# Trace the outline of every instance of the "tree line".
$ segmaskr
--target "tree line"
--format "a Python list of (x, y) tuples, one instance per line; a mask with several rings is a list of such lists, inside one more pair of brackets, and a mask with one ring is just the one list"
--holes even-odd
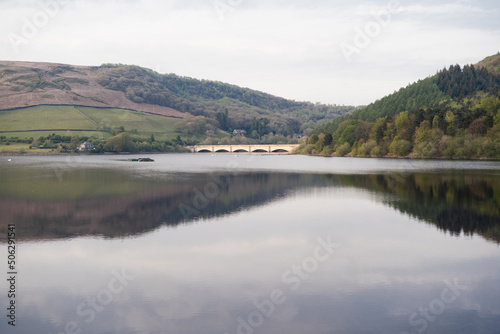
[(494, 87), (498, 86), (499, 82), (499, 78), (498, 78), (483, 67), (476, 69), (475, 65), (465, 65), (462, 69), (459, 65), (449, 66), (449, 70), (445, 68), (437, 74), (435, 81), (441, 91), (451, 98), (455, 98), (462, 99), (467, 96), (479, 91), (487, 91)]
[(494, 92), (500, 86), (500, 77), (487, 70), (485, 67), (478, 68), (473, 65), (465, 65), (463, 68), (459, 65), (452, 65), (448, 69), (444, 68), (435, 75), (418, 81), (400, 89), (396, 92), (376, 101), (365, 107), (343, 116), (324, 126), (336, 126), (346, 119), (358, 119), (373, 122), (382, 117), (395, 115), (403, 111), (411, 111), (428, 106), (437, 104), (444, 100), (456, 99), (460, 100), (479, 91)]
[(500, 159), (500, 94), (497, 92), (484, 97), (486, 93), (480, 92), (476, 96), (464, 99), (460, 102), (449, 100), (431, 107), (420, 108), (411, 112), (403, 111), (396, 115), (380, 117), (374, 122), (356, 119), (347, 119), (335, 126), (329, 126), (319, 129), (302, 144), (300, 152), (310, 154), (345, 156), (391, 156), (425, 158), (453, 158), (457, 159), (478, 158)]
[(481, 158), (500, 159), (500, 78), (483, 67), (454, 65), (440, 71), (434, 76), (421, 80), (354, 112), (317, 127), (301, 148), (303, 153), (343, 156), (347, 155), (358, 156), (406, 156), (424, 158)]
[[(148, 139), (140, 137), (134, 136), (123, 130), (116, 132), (114, 136), (107, 138), (100, 136), (62, 136), (54, 133), (36, 138), (7, 138), (4, 136), (0, 136), (0, 143), (6, 145), (10, 145), (10, 143), (21, 143), (30, 144), (29, 149), (39, 148), (48, 149), (62, 153), (66, 153), (79, 152), (79, 146), (85, 142), (89, 142), (93, 145), (92, 149), (85, 151), (87, 153), (102, 153), (109, 152), (113, 153), (128, 152), (186, 152), (184, 146), (189, 145), (194, 145), (195, 143), (189, 140), (184, 140), (179, 136), (172, 140), (156, 140), (153, 133)], [(23, 153), (30, 152), (23, 150)]]

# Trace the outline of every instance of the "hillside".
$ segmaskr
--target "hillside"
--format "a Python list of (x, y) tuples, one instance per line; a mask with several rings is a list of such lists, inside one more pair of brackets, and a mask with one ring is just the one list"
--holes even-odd
[(128, 99), (137, 103), (146, 103), (167, 107), (196, 116), (201, 116), (218, 121), (215, 125), (222, 130), (231, 132), (235, 129), (245, 129), (251, 138), (260, 138), (264, 135), (272, 133), (288, 136), (314, 128), (319, 123), (333, 119), (355, 109), (354, 107), (332, 106), (293, 101), (250, 89), (215, 81), (201, 80), (170, 74), (160, 74), (153, 71), (135, 66), (104, 64), (99, 69), (99, 77), (98, 82), (105, 88), (124, 93)]
[(41, 105), (76, 105), (94, 107), (127, 109), (158, 114), (163, 116), (183, 118), (183, 114), (176, 110), (145, 103), (136, 103), (126, 98), (123, 93), (103, 88), (98, 82), (99, 74), (98, 68), (81, 66), (73, 66), (61, 64), (45, 63), (19, 62), (0, 61), (0, 110), (13, 109)]
[(500, 75), (500, 52), (495, 55), (491, 56), (490, 56), (486, 58), (477, 64), (476, 65), (477, 68), (485, 68), (490, 72), (496, 75)]
[(372, 122), (381, 117), (392, 116), (404, 111), (409, 111), (428, 106), (432, 106), (442, 101), (458, 98), (460, 100), (467, 96), (479, 91), (486, 91), (499, 85), (500, 65), (500, 54), (487, 58), (475, 65), (467, 65), (462, 68), (458, 65), (452, 65), (447, 69), (445, 68), (434, 75), (418, 81), (400, 89), (396, 92), (372, 103), (364, 108), (357, 110), (345, 117), (352, 119), (358, 119)]
[[(322, 122), (329, 121), (354, 109), (354, 107), (329, 106), (288, 100), (253, 90), (219, 82), (182, 77), (174, 74), (160, 74), (151, 70), (137, 66), (106, 64), (98, 67), (78, 66), (61, 64), (0, 61), (0, 110), (11, 110), (42, 105), (64, 105), (103, 108), (115, 108), (141, 112), (159, 116), (177, 118), (196, 117), (200, 120), (212, 124), (220, 130), (230, 132), (234, 129), (244, 129), (252, 138), (258, 138), (271, 133), (288, 136), (309, 131)], [(17, 130), (24, 130), (20, 123)], [(205, 133), (195, 133), (205, 137)], [(113, 124), (117, 127), (124, 124)], [(68, 123), (68, 128), (73, 127)]]
[(318, 127), (308, 139), (307, 144), (302, 147), (302, 152), (317, 154), (342, 156), (346, 155), (357, 156), (395, 156), (423, 158), (479, 158), (500, 159), (500, 71), (500, 53), (473, 65), (453, 65), (440, 71), (435, 75), (419, 81), (350, 114)]

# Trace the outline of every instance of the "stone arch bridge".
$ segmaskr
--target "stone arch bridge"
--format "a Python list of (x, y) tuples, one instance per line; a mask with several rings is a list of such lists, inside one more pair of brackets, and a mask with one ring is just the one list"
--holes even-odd
[(270, 144), (266, 145), (199, 145), (186, 147), (194, 153), (269, 153), (290, 154), (300, 145), (296, 144)]

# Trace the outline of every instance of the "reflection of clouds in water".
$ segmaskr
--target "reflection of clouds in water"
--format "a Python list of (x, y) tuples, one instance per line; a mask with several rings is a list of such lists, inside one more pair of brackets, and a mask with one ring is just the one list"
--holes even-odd
[[(163, 286), (160, 281), (147, 281), (156, 286), (157, 298), (145, 298), (141, 291), (126, 293), (125, 297), (115, 301), (98, 314), (94, 322), (87, 324), (80, 322), (82, 328), (88, 333), (110, 331), (117, 333), (145, 333), (169, 329), (178, 333), (224, 332), (236, 328), (236, 318), (252, 310), (254, 301), (266, 298), (267, 289), (241, 284), (210, 286), (195, 286), (179, 282)], [(318, 290), (314, 293), (287, 294), (285, 303), (277, 307), (274, 315), (265, 322), (259, 331), (263, 333), (284, 332), (290, 333), (321, 332), (328, 329), (337, 333), (352, 333), (354, 329), (359, 332), (371, 330), (380, 333), (396, 332), (408, 329), (408, 316), (434, 299), (438, 298), (445, 285), (442, 280), (421, 284), (395, 283), (385, 287), (377, 286), (359, 287), (343, 292), (328, 292), (328, 290)], [(441, 330), (445, 333), (457, 331), (457, 317), (469, 319), (469, 324), (481, 322), (488, 316), (488, 321), (483, 323), (486, 328), (490, 325), (492, 331), (500, 322), (498, 311), (498, 300), (500, 293), (497, 282), (486, 279), (474, 282), (479, 286), (473, 291), (466, 291), (454, 302), (448, 305), (437, 321), (429, 324), (429, 330)], [(45, 298), (39, 299), (45, 304), (26, 303), (28, 312), (23, 313), (23, 318), (28, 318), (40, 328), (45, 328), (53, 332), (68, 321), (79, 320), (74, 314), (74, 309), (81, 301), (82, 296), (53, 295), (54, 291), (44, 291)], [(241, 297), (242, 291), (260, 291), (251, 297)], [(171, 289), (177, 290), (176, 295), (172, 297), (165, 297), (163, 292)], [(53, 301), (50, 308), (46, 307), (49, 298)]]
[[(132, 239), (114, 240), (83, 238), (57, 242), (27, 244), (23, 257), (25, 272), (23, 284), (30, 293), (23, 297), (30, 320), (53, 332), (61, 324), (74, 320), (76, 307), (89, 296), (95, 295), (109, 279), (109, 268), (124, 266), (137, 280), (99, 314), (94, 322), (83, 328), (87, 332), (111, 331), (120, 333), (166, 331), (184, 333), (229, 331), (236, 328), (236, 318), (253, 311), (253, 301), (266, 299), (273, 288), (283, 289), (288, 299), (258, 331), (264, 333), (286, 332), (291, 333), (334, 331), (341, 333), (356, 331), (397, 332), (408, 328), (408, 315), (438, 296), (443, 287), (443, 280), (455, 277), (470, 288), (429, 327), (429, 333), (444, 323), (456, 329), (453, 320), (458, 316), (480, 322), (483, 316), (493, 316), (492, 323), (498, 323), (500, 317), (496, 316), (500, 295), (498, 280), (500, 269), (497, 248), (481, 239), (452, 238), (374, 202), (372, 197), (355, 189), (339, 191), (334, 189), (274, 203), (246, 212), (171, 229), (167, 228)], [(292, 294), (280, 275), (293, 264), (299, 264), (314, 248), (316, 235), (330, 235), (343, 246)], [(354, 200), (363, 210), (355, 211), (348, 203)], [(315, 209), (311, 212), (302, 208), (310, 205)], [(52, 268), (44, 275), (43, 266)], [(40, 319), (51, 319), (47, 325)]]
[(248, 255), (258, 253), (265, 253), (269, 254), (271, 252), (277, 251), (284, 247), (289, 247), (294, 246), (298, 247), (306, 245), (306, 240), (303, 238), (288, 238), (276, 236), (274, 237), (266, 238), (255, 242), (246, 240), (226, 240), (221, 242), (217, 242), (201, 246), (202, 245), (194, 245), (189, 251), (194, 254), (202, 254), (212, 256), (235, 256)]
[[(270, 279), (290, 261), (298, 261), (313, 248), (316, 234), (331, 235), (342, 244), (339, 254), (330, 260), (335, 263), (349, 276), (349, 268), (364, 268), (365, 272), (382, 268), (386, 270), (410, 268), (446, 261), (458, 261), (466, 259), (479, 259), (491, 253), (490, 246), (479, 239), (450, 238), (424, 225), (373, 202), (371, 197), (352, 189), (339, 192), (332, 188), (330, 191), (322, 191), (311, 198), (310, 194), (293, 198), (290, 202), (286, 199), (248, 212), (243, 212), (226, 217), (171, 229), (167, 228), (137, 238), (120, 240), (80, 239), (51, 243), (33, 244), (26, 251), (25, 260), (30, 273), (35, 274), (42, 264), (64, 271), (74, 263), (78, 263), (77, 272), (82, 274), (82, 284), (86, 284), (83, 273), (87, 275), (104, 271), (112, 264), (130, 268), (135, 271), (147, 270), (161, 274), (167, 274), (188, 280), (196, 280), (201, 269), (207, 279), (225, 273), (220, 279), (228, 281), (232, 279), (251, 276), (256, 267), (264, 275), (266, 268), (278, 268), (268, 272), (266, 278)], [(59, 283), (56, 279), (48, 281), (55, 285)], [(422, 240), (427, 240), (428, 245), (422, 247)], [(343, 275), (341, 270), (335, 277)], [(364, 208), (356, 211), (356, 206)], [(302, 209), (312, 207), (311, 211)], [(38, 275), (44, 275), (42, 270)]]
[[(262, 173), (258, 179), (242, 175), (234, 179), (240, 193), (262, 181), (257, 188), (273, 184), (266, 196), (272, 200), (257, 202), (250, 196), (244, 208), (221, 215), (216, 212), (191, 224), (161, 228), (128, 238), (114, 239), (82, 237), (49, 242), (23, 243), (22, 307), (19, 314), (26, 333), (63, 331), (61, 326), (77, 318), (75, 308), (88, 297), (93, 296), (108, 283), (111, 269), (124, 267), (136, 280), (97, 316), (95, 321), (82, 329), (87, 333), (111, 332), (232, 333), (237, 325), (236, 319), (255, 310), (254, 301), (267, 299), (274, 288), (284, 290), (287, 300), (259, 330), (259, 333), (383, 332), (388, 333), (408, 330), (408, 316), (440, 295), (445, 280), (457, 277), (467, 288), (466, 292), (429, 326), (428, 333), (456, 332), (466, 319), (470, 327), (479, 324), (491, 332), (500, 326), (498, 302), (500, 298), (500, 257), (497, 246), (479, 237), (451, 237), (384, 202), (387, 193), (393, 194), (395, 202), (407, 195), (409, 186), (420, 189), (430, 183), (438, 189), (464, 184), (463, 177), (450, 176), (450, 182), (437, 183), (425, 173), (420, 184), (410, 177), (407, 183), (398, 180), (398, 192), (391, 193), (386, 185), (389, 175), (323, 175)], [(342, 247), (293, 293), (281, 280), (283, 272), (295, 264), (299, 265), (315, 248), (317, 236), (331, 235)], [(402, 162), (369, 160), (366, 169), (375, 170), (383, 165), (394, 169)], [(434, 207), (417, 198), (424, 209), (432, 212)], [(489, 192), (474, 186), (474, 196)], [(128, 164), (125, 168), (129, 174), (139, 165)], [(275, 197), (284, 187), (290, 189), (285, 196)], [(425, 164), (430, 170), (443, 163)], [(134, 226), (144, 224), (144, 220), (136, 220)], [(481, 200), (482, 209), (486, 204), (487, 198)], [(159, 196), (154, 196), (146, 201), (155, 201)], [(416, 162), (418, 170), (423, 162)], [(0, 304), (6, 300), (0, 295)], [(1, 333), (6, 325), (1, 323)]]

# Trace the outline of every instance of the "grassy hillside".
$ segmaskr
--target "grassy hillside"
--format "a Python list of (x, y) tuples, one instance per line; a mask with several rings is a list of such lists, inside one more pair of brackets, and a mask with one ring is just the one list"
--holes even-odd
[[(112, 108), (100, 108), (73, 106), (36, 106), (26, 108), (0, 111), (0, 153), (7, 153), (29, 152), (36, 153), (62, 151), (60, 152), (72, 151), (76, 147), (69, 147), (72, 139), (79, 143), (89, 141), (99, 148), (98, 152), (105, 150), (105, 144), (112, 137), (126, 132), (136, 144), (135, 150), (153, 150), (153, 139), (157, 146), (156, 150), (178, 150), (173, 147), (169, 148), (176, 141), (178, 136), (183, 135), (182, 129), (176, 125), (182, 120), (141, 113), (143, 112)], [(221, 138), (228, 135), (219, 131), (215, 135)], [(192, 140), (203, 139), (194, 135), (189, 137)]]
[(8, 110), (0, 111), (0, 131), (40, 130), (49, 129), (90, 129), (97, 130), (96, 124), (88, 119), (72, 106), (54, 106), (39, 106), (24, 109)]
[[(218, 129), (229, 133), (236, 129), (244, 129), (251, 138), (260, 140), (271, 133), (290, 139), (294, 134), (309, 133), (319, 124), (329, 121), (355, 109), (354, 107), (325, 105), (293, 101), (250, 89), (215, 81), (201, 80), (170, 74), (161, 74), (142, 67), (117, 64), (106, 64), (96, 67), (76, 66), (61, 64), (0, 61), (0, 110), (11, 110), (42, 105), (68, 105), (132, 110), (152, 115), (178, 119), (197, 117), (196, 122), (204, 121), (208, 126), (187, 127), (190, 129), (179, 129), (180, 135), (188, 133), (203, 140), (208, 137), (217, 138)], [(134, 127), (133, 123), (138, 121), (137, 128), (147, 128), (143, 118), (134, 120), (126, 118), (118, 119), (111, 117), (114, 126)], [(81, 115), (71, 109), (61, 109), (67, 115), (61, 115), (61, 126), (73, 117), (75, 127), (82, 121)], [(160, 122), (159, 126), (149, 125), (147, 131), (154, 132), (169, 126)], [(98, 123), (103, 120), (98, 117), (94, 121)]]
[(116, 126), (124, 126), (125, 131), (131, 132), (140, 137), (149, 137), (152, 133), (162, 139), (173, 138), (179, 134), (175, 128), (175, 124), (180, 120), (156, 116), (128, 110), (121, 109), (68, 106), (37, 106), (22, 109), (8, 110), (0, 111), (0, 131), (4, 136), (9, 137), (23, 133), (32, 134), (36, 131), (29, 132), (32, 130), (37, 130), (36, 132), (57, 132), (63, 135), (67, 135), (67, 131), (71, 136), (75, 131), (84, 133), (88, 136), (108, 134)]

